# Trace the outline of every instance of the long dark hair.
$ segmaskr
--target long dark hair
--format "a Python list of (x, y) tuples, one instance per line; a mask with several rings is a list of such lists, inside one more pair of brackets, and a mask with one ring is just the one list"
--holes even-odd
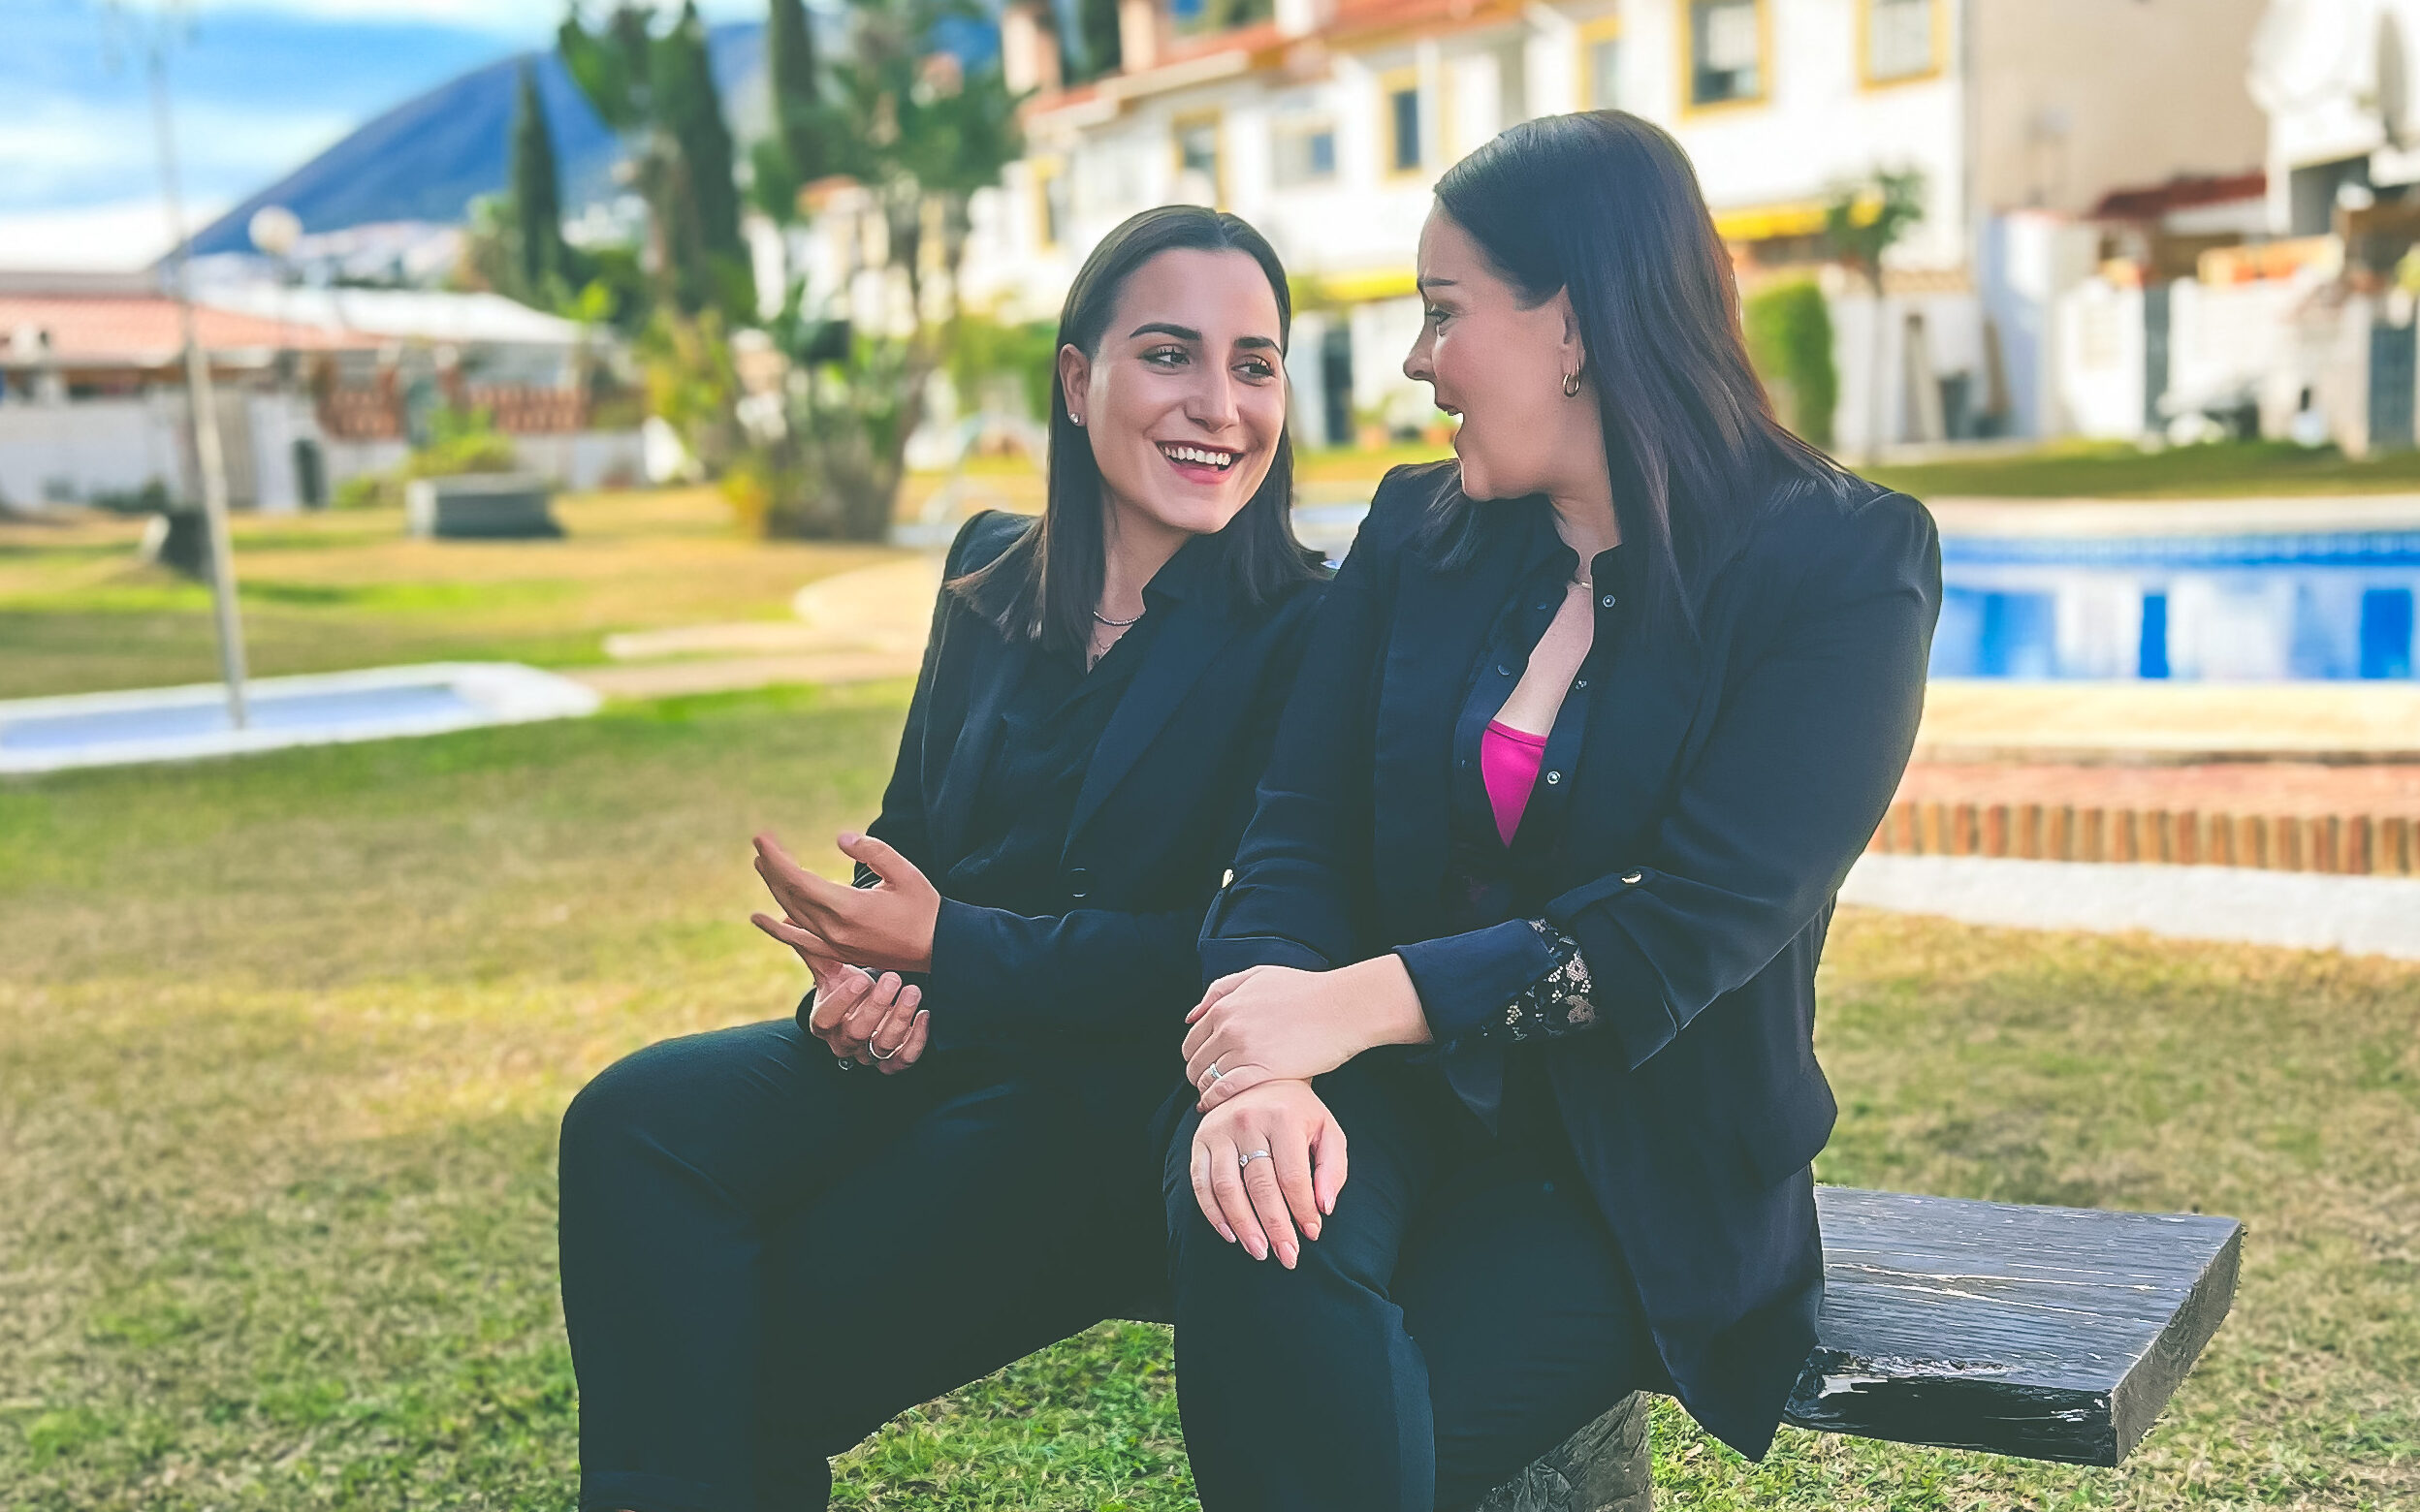
[[(1125, 283), (1150, 259), (1168, 250), (1241, 251), (1253, 257), (1267, 276), (1278, 307), (1281, 353), (1290, 338), (1291, 307), (1287, 276), (1277, 254), (1258, 231), (1234, 215), (1192, 205), (1167, 205), (1140, 212), (1108, 233), (1086, 259), (1067, 295), (1053, 350), (1047, 496), (1041, 521), (992, 563), (952, 581), (950, 588), (1009, 637), (1037, 638), (1048, 650), (1072, 653), (1088, 646), (1105, 573), (1104, 494), (1101, 475), (1087, 433), (1070, 420), (1056, 355), (1067, 345), (1096, 357)], [(1252, 498), (1217, 537), (1217, 566), (1237, 597), (1250, 606), (1266, 603), (1290, 585), (1316, 577), (1315, 558), (1295, 538), (1290, 516), (1293, 489), (1290, 431), (1282, 427), (1266, 477)]]
[[(1446, 172), (1435, 190), (1439, 204), (1531, 307), (1568, 289), (1597, 394), (1618, 522), (1648, 625), (1692, 632), (1706, 582), (1769, 504), (1795, 482), (1838, 489), (1847, 477), (1834, 461), (1782, 425), (1747, 356), (1733, 268), (1685, 152), (1668, 133), (1629, 112), (1604, 110), (1538, 118), (1510, 128)], [(1425, 535), (1449, 563), (1465, 562), (1476, 550), (1484, 513), (1454, 489), (1445, 497)]]

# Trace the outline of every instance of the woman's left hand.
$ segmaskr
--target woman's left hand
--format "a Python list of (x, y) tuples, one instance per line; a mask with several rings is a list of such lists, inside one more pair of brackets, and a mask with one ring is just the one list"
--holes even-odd
[(770, 832), (754, 836), (755, 867), (789, 921), (818, 937), (831, 956), (876, 971), (929, 971), (940, 898), (922, 872), (886, 843), (865, 835), (840, 835), (838, 848), (853, 862), (865, 864), (880, 881), (876, 887), (854, 888), (819, 877), (802, 867)]
[(1217, 980), (1187, 1017), (1192, 1028), (1183, 1044), (1189, 1082), (1202, 1092), (1198, 1106), (1206, 1112), (1254, 1086), (1280, 1078), (1306, 1081), (1339, 1067), (1362, 1051), (1381, 1044), (1427, 1044), (1431, 1036), (1414, 986), (1399, 957), (1390, 954), (1323, 973), (1264, 964)]

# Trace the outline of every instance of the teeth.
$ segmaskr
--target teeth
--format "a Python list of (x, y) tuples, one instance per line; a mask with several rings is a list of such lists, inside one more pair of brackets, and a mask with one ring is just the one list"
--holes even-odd
[(1235, 457), (1229, 454), (1210, 452), (1184, 446), (1162, 446), (1163, 453), (1175, 460), (1195, 462), (1224, 469), (1232, 465)]

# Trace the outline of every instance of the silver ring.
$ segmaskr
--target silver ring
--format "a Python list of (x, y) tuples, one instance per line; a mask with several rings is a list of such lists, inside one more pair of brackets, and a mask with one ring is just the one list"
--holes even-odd
[(1245, 1153), (1239, 1156), (1239, 1169), (1246, 1169), (1254, 1159), (1266, 1158), (1272, 1158), (1269, 1150), (1263, 1149)]
[(870, 1053), (876, 1061), (886, 1061), (894, 1056), (905, 1047), (904, 1039), (899, 1046), (895, 1046), (892, 1052), (885, 1054), (873, 1046), (872, 1040), (868, 1040), (868, 1048)]

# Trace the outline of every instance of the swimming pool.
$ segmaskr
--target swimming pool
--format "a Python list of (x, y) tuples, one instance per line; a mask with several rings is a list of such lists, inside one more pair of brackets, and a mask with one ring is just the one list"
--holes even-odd
[(2414, 676), (2414, 600), (2420, 597), (2420, 529), (2048, 539), (1944, 536), (1944, 601), (1930, 669), (1938, 677), (2189, 680), (2409, 679)]

